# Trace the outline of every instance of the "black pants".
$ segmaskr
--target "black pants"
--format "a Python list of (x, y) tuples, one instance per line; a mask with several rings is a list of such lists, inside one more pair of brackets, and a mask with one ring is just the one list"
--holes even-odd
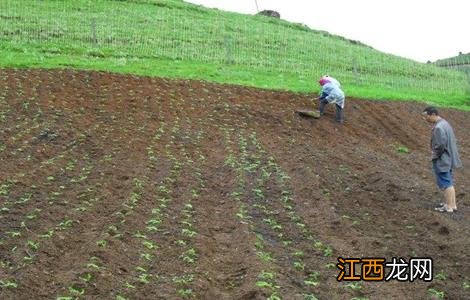
[[(344, 121), (344, 115), (343, 108), (337, 104), (335, 104), (336, 108), (336, 121), (340, 123), (343, 123)], [(324, 111), (325, 107), (329, 102), (325, 100), (320, 100), (319, 107), (320, 115), (324, 115)]]

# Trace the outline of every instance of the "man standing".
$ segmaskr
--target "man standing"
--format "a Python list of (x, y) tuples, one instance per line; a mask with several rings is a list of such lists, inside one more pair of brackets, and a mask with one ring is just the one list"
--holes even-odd
[(438, 207), (436, 207), (436, 210), (442, 212), (452, 212), (457, 209), (455, 191), (453, 181), (453, 170), (462, 166), (459, 156), (455, 136), (452, 127), (446, 120), (439, 116), (438, 110), (434, 107), (426, 107), (422, 113), (425, 120), (433, 125), (431, 138), (432, 166), (438, 187), (444, 194), (445, 203)]

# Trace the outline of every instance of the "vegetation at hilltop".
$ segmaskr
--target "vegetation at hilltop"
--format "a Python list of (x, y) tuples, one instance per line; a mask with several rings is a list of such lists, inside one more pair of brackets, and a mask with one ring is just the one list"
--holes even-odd
[(261, 16), (253, 16), (210, 9), (176, 0), (115, 0), (39, 1), (27, 0), (21, 1), (5, 0), (0, 3), (0, 67), (45, 68), (68, 68), (89, 69), (154, 76), (200, 79), (217, 82), (310, 93), (318, 92), (317, 78), (324, 74), (329, 74), (341, 80), (348, 96), (375, 99), (395, 99), (428, 101), (440, 105), (470, 109), (470, 87), (467, 76), (463, 73), (445, 69), (380, 52), (359, 42), (311, 29), (303, 25)]
[(463, 54), (465, 53), (460, 52), (458, 56), (453, 57), (444, 59), (437, 60), (434, 64), (438, 66), (447, 68), (448, 69), (454, 69), (465, 72), (466, 73), (470, 81), (470, 53)]

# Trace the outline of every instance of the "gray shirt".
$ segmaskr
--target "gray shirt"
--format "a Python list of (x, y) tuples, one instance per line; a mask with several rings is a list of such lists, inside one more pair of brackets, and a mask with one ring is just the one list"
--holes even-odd
[(459, 157), (456, 140), (453, 130), (450, 124), (444, 119), (440, 118), (433, 127), (432, 132), (431, 144), (432, 154), (432, 160), (436, 167), (439, 172), (447, 172), (454, 169), (463, 166)]

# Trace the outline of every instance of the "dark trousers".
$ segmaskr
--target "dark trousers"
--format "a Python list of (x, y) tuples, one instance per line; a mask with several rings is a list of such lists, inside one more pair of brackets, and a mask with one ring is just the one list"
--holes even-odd
[[(340, 105), (335, 104), (336, 110), (336, 121), (340, 123), (343, 123), (344, 121), (344, 116), (343, 107), (342, 109)], [(328, 101), (326, 100), (320, 100), (319, 105), (319, 109), (320, 115), (324, 115), (324, 111), (325, 107), (328, 103)]]

